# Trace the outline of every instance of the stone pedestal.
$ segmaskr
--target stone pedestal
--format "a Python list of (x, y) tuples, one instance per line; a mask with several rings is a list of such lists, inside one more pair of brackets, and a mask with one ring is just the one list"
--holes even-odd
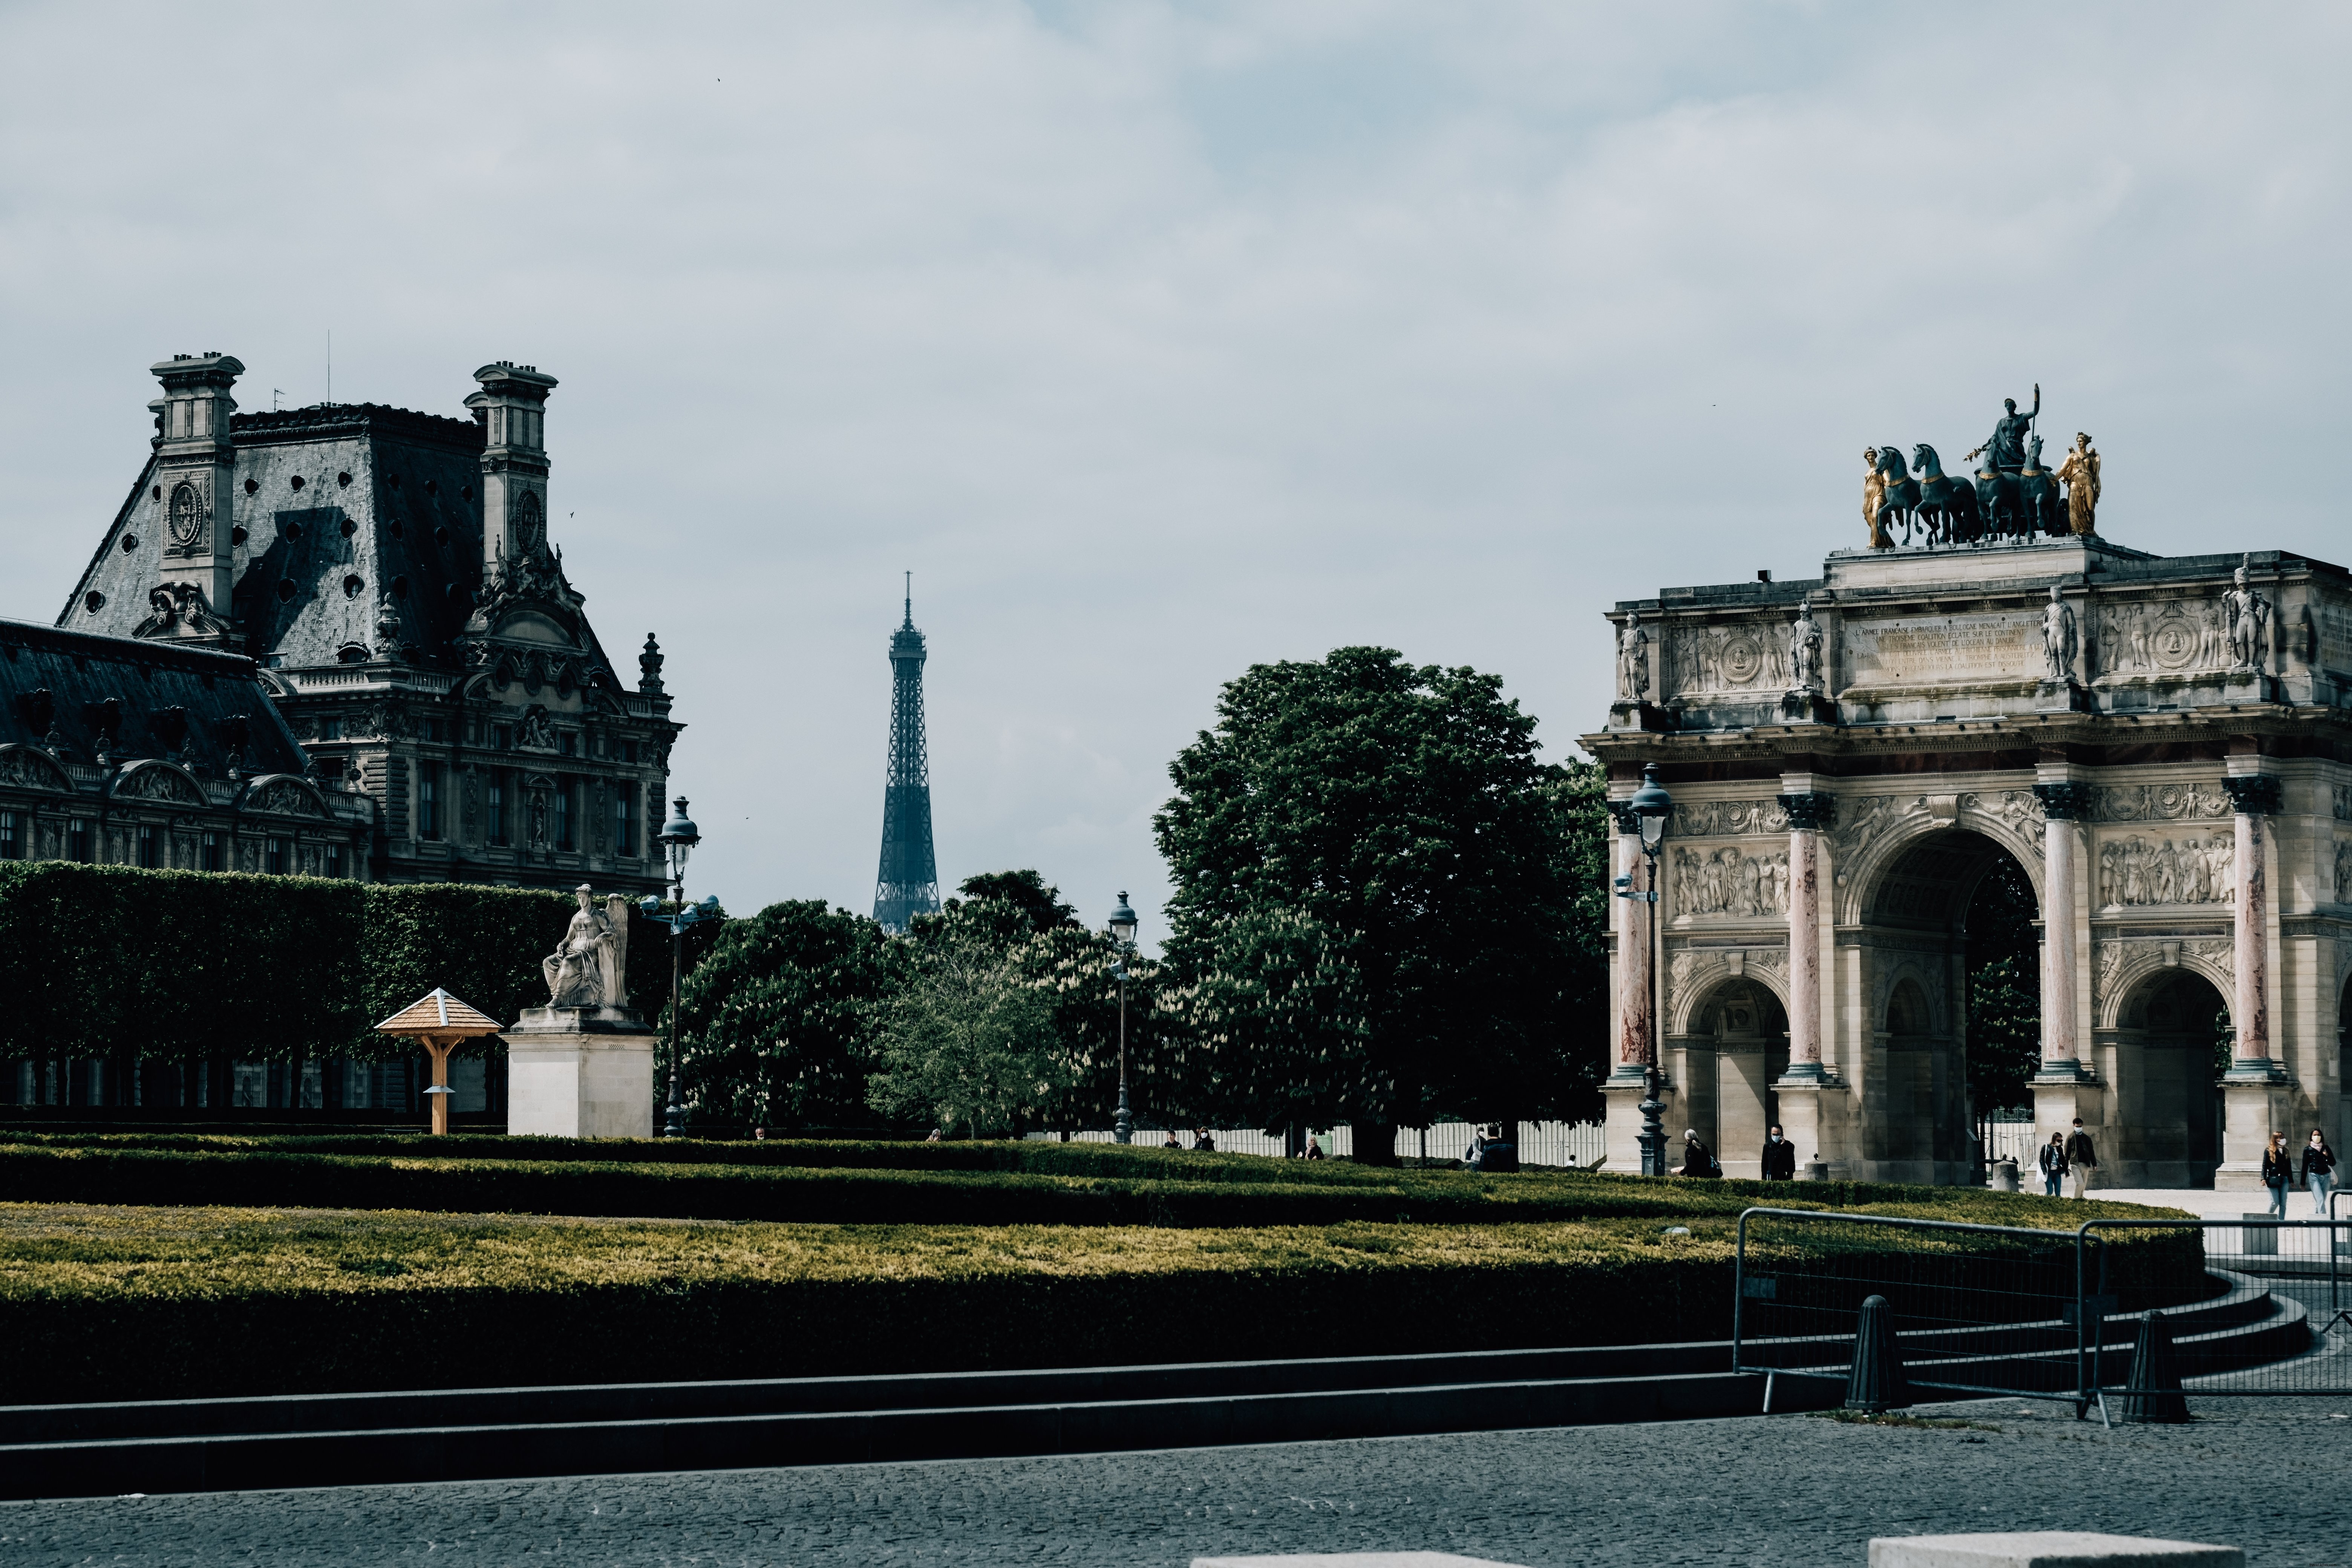
[[(1621, 1068), (1601, 1085), (1607, 1110), (1604, 1130), (1605, 1169), (1612, 1173), (1638, 1174), (1642, 1172), (1642, 1151), (1639, 1140), (1644, 1123), (1640, 1107), (1645, 1099), (1644, 1071), (1639, 1065)], [(1676, 1099), (1673, 1084), (1661, 1078), (1660, 1099), (1667, 1105), (1661, 1121), (1672, 1122)], [(1680, 1146), (1678, 1131), (1669, 1128), (1667, 1152), (1672, 1157)]]
[(1647, 701), (1621, 700), (1612, 704), (1610, 710), (1610, 728), (1613, 730), (1664, 733), (1672, 732), (1676, 727), (1675, 715)]
[(2034, 705), (2035, 711), (2044, 713), (2093, 712), (2096, 710), (2089, 691), (2078, 682), (2070, 679), (2044, 679), (2037, 683)]
[(1791, 1076), (1775, 1084), (1780, 1123), (1796, 1153), (1798, 1180), (1822, 1180), (1846, 1174), (1846, 1114), (1851, 1096), (1846, 1085), (1836, 1079), (1821, 1076), (1801, 1079)]
[(2294, 1112), (2294, 1086), (2283, 1074), (2241, 1077), (2241, 1062), (2221, 1080), (2225, 1120), (2221, 1163), (2215, 1173), (2214, 1187), (2218, 1191), (2264, 1192), (2261, 1177), (2261, 1163), (2268, 1135), (2274, 1129), (2285, 1134), (2290, 1154), (2301, 1146), (2290, 1119)]
[(1835, 701), (1818, 690), (1791, 689), (1784, 693), (1780, 704), (1780, 721), (1789, 724), (1834, 724), (1839, 721)]
[(518, 1026), (502, 1032), (509, 1050), (509, 1134), (596, 1138), (650, 1138), (653, 1134), (656, 1036), (632, 1008), (526, 1008)]

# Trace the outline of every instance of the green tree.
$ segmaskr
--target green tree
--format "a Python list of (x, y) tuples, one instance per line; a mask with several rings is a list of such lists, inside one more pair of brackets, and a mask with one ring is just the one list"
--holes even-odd
[(1009, 903), (1021, 910), (1035, 931), (1042, 932), (1062, 927), (1076, 927), (1075, 907), (1062, 900), (1057, 888), (1045, 884), (1040, 873), (1033, 868), (975, 875), (963, 880), (959, 889), (965, 899), (975, 900), (992, 900)]
[(719, 927), (709, 951), (682, 984), (681, 1054), (688, 1093), (703, 1115), (783, 1129), (866, 1123), (866, 1080), (875, 1063), (874, 1016), (904, 964), (897, 947), (873, 921), (817, 900), (786, 900)]
[(1574, 825), (1593, 786), (1536, 759), (1535, 721), (1502, 694), (1500, 679), (1470, 669), (1410, 666), (1393, 650), (1350, 647), (1319, 662), (1255, 666), (1223, 690), (1216, 722), (1171, 765), (1177, 793), (1154, 825), (1175, 884), (1167, 959), (1186, 978), (1192, 1023), (1219, 1040), (1204, 1068), (1266, 1120), (1350, 1121), (1360, 1158), (1386, 1159), (1395, 1126), (1442, 1111), (1482, 1117), (1546, 1116), (1580, 1103), (1591, 1073), (1580, 1068), (1565, 1009), (1591, 980), (1580, 973)]
[(888, 1115), (929, 1120), (943, 1130), (962, 1126), (974, 1137), (1001, 1135), (1045, 1116), (1079, 1075), (1055, 1025), (1054, 998), (1024, 973), (1017, 956), (980, 931), (957, 928), (951, 917), (931, 923), (906, 946), (906, 973), (877, 1011), (877, 1071), (867, 1081), (868, 1102)]

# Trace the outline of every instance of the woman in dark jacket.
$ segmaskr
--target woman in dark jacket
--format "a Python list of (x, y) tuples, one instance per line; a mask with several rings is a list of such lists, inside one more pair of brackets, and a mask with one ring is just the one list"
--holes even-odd
[(2055, 1197), (2062, 1195), (2062, 1188), (2067, 1167), (2063, 1133), (2053, 1132), (2049, 1142), (2040, 1148), (2039, 1163), (2045, 1187), (2045, 1195)]
[(1698, 1137), (1695, 1130), (1685, 1130), (1685, 1161), (1680, 1173), (1687, 1177), (1710, 1178), (1719, 1176), (1721, 1172), (1711, 1152)]
[(2328, 1217), (2329, 1194), (2334, 1184), (2334, 1175), (2336, 1161), (2320, 1129), (2315, 1128), (2302, 1154), (2302, 1178), (2313, 1198), (2315, 1217)]
[(2262, 1161), (2262, 1179), (2270, 1194), (2270, 1210), (2273, 1216), (2283, 1221), (2286, 1218), (2287, 1191), (2296, 1183), (2294, 1153), (2286, 1147), (2282, 1134), (2274, 1131), (2270, 1135)]

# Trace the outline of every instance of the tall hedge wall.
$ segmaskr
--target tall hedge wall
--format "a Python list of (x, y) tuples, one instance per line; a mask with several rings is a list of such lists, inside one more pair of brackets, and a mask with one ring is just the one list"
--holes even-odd
[[(558, 943), (575, 903), (564, 893), (461, 884), (378, 884), (47, 862), (0, 863), (0, 1056), (180, 1058), (221, 1052), (249, 1060), (333, 1055), (389, 1058), (411, 1048), (373, 1032), (373, 1025), (438, 985), (503, 1022), (547, 1000), (540, 963)], [(627, 974), (633, 1000), (651, 1021), (667, 1005), (670, 933), (632, 910)]]

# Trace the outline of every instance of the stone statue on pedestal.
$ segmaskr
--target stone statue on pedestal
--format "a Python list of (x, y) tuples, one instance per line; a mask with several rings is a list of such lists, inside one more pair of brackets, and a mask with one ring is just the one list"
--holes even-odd
[(1823, 640), (1820, 625), (1811, 617), (1809, 596), (1801, 600), (1790, 634), (1790, 664), (1792, 692), (1816, 693), (1822, 689), (1822, 654)]
[(1618, 637), (1618, 696), (1621, 701), (1636, 703), (1647, 700), (1649, 683), (1647, 650), (1649, 636), (1640, 624), (1638, 613), (1628, 610), (1624, 626)]
[(2250, 586), (2250, 555), (2242, 557), (2242, 565), (2233, 574), (2233, 586), (2223, 595), (2228, 639), (2235, 669), (2263, 672), (2266, 664), (2268, 620), (2272, 610), (2268, 599)]
[(609, 900), (607, 912), (594, 909), (591, 888), (584, 883), (575, 889), (578, 907), (555, 952), (542, 960), (542, 973), (551, 993), (548, 1006), (562, 1008), (622, 1008), (627, 1005), (625, 987), (626, 902), (618, 895)]
[(2074, 613), (2063, 601), (2059, 584), (2053, 584), (2043, 617), (2043, 636), (2047, 679), (2053, 682), (2072, 680), (2078, 647), (2078, 633)]

